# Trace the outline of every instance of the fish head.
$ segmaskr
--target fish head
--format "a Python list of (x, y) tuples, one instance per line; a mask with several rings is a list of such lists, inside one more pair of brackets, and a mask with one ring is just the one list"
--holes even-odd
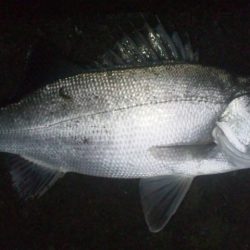
[(220, 118), (217, 122), (215, 127), (213, 131), (213, 137), (215, 141), (218, 145), (222, 152), (228, 160), (230, 162), (236, 167), (241, 169), (246, 168), (250, 168), (250, 95), (246, 94), (238, 97), (232, 100), (229, 104)]

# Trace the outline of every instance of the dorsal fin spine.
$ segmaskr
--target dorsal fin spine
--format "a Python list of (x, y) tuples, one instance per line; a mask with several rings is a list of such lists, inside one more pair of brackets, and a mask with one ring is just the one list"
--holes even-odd
[(198, 56), (197, 51), (193, 51), (189, 37), (188, 35), (185, 44), (177, 32), (173, 32), (171, 36), (168, 34), (160, 21), (158, 17), (156, 17), (157, 21), (158, 21), (157, 25), (153, 28), (149, 25), (144, 16), (142, 16), (144, 21), (144, 27), (139, 31), (135, 30), (130, 37), (120, 28), (124, 37), (119, 41), (115, 45), (113, 49), (106, 52), (99, 62), (99, 64), (105, 67), (124, 66), (146, 66), (170, 62), (176, 61), (177, 62), (197, 62)]

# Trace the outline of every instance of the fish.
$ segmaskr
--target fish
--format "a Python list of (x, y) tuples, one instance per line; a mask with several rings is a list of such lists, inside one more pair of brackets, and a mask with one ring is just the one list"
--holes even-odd
[(0, 151), (8, 154), (8, 163), (13, 185), (22, 200), (40, 197), (59, 179), (69, 172), (87, 175), (111, 178), (133, 178), (140, 179), (139, 186), (142, 208), (146, 223), (150, 231), (156, 233), (163, 229), (176, 212), (196, 176), (221, 173), (250, 168), (250, 97), (247, 85), (250, 79), (234, 75), (222, 69), (200, 64), (198, 52), (193, 49), (189, 38), (183, 40), (177, 32), (169, 34), (159, 20), (154, 28), (145, 21), (143, 30), (136, 30), (132, 35), (126, 35), (94, 63), (92, 67), (85, 69), (69, 64), (70, 75), (63, 74), (22, 99), (0, 109)]

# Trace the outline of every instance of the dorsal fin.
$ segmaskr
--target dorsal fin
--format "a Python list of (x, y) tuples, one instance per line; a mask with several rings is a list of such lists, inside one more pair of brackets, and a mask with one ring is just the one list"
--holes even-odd
[(100, 57), (96, 64), (99, 67), (126, 66), (145, 66), (164, 63), (176, 61), (181, 62), (198, 62), (198, 51), (194, 51), (193, 49), (188, 35), (186, 35), (185, 43), (181, 38), (177, 32), (173, 32), (171, 35), (167, 32), (158, 18), (157, 19), (157, 24), (154, 28), (149, 25), (145, 19), (144, 27), (140, 30), (136, 30), (130, 35), (124, 34), (123, 38), (115, 44), (113, 48), (107, 51), (104, 55)]

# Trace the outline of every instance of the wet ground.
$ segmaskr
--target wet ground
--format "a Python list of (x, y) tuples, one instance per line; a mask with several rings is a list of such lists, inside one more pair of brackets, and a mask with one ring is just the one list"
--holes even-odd
[[(2, 153), (0, 160), (1, 167), (0, 172), (0, 249), (169, 249), (250, 249), (250, 170), (213, 176), (205, 176), (196, 178), (186, 198), (174, 217), (163, 231), (157, 234), (149, 233), (144, 221), (139, 200), (138, 180), (117, 180), (91, 177), (73, 174), (68, 174), (40, 199), (20, 204), (17, 195), (12, 188), (7, 166)], [(248, 75), (250, 66), (250, 25), (248, 17), (249, 8), (245, 5), (223, 3), (197, 4), (190, 6), (186, 4), (168, 4), (161, 1), (150, 1), (146, 4), (135, 1), (119, 1), (114, 4), (108, 1), (92, 3), (78, 1), (76, 5), (66, 1), (64, 5), (25, 1), (16, 1), (15, 4), (3, 3), (0, 13), (0, 102), (2, 106), (7, 104), (36, 88), (38, 83), (25, 82), (30, 51), (39, 44), (54, 46), (68, 61), (87, 66), (122, 36), (122, 30), (129, 33), (133, 22), (138, 28), (143, 22), (141, 15), (135, 14), (135, 10), (146, 11), (147, 20), (154, 22), (153, 14), (157, 14), (169, 31), (177, 30), (181, 32), (187, 31), (190, 35), (193, 45), (199, 49), (201, 63), (226, 69), (235, 74)]]

